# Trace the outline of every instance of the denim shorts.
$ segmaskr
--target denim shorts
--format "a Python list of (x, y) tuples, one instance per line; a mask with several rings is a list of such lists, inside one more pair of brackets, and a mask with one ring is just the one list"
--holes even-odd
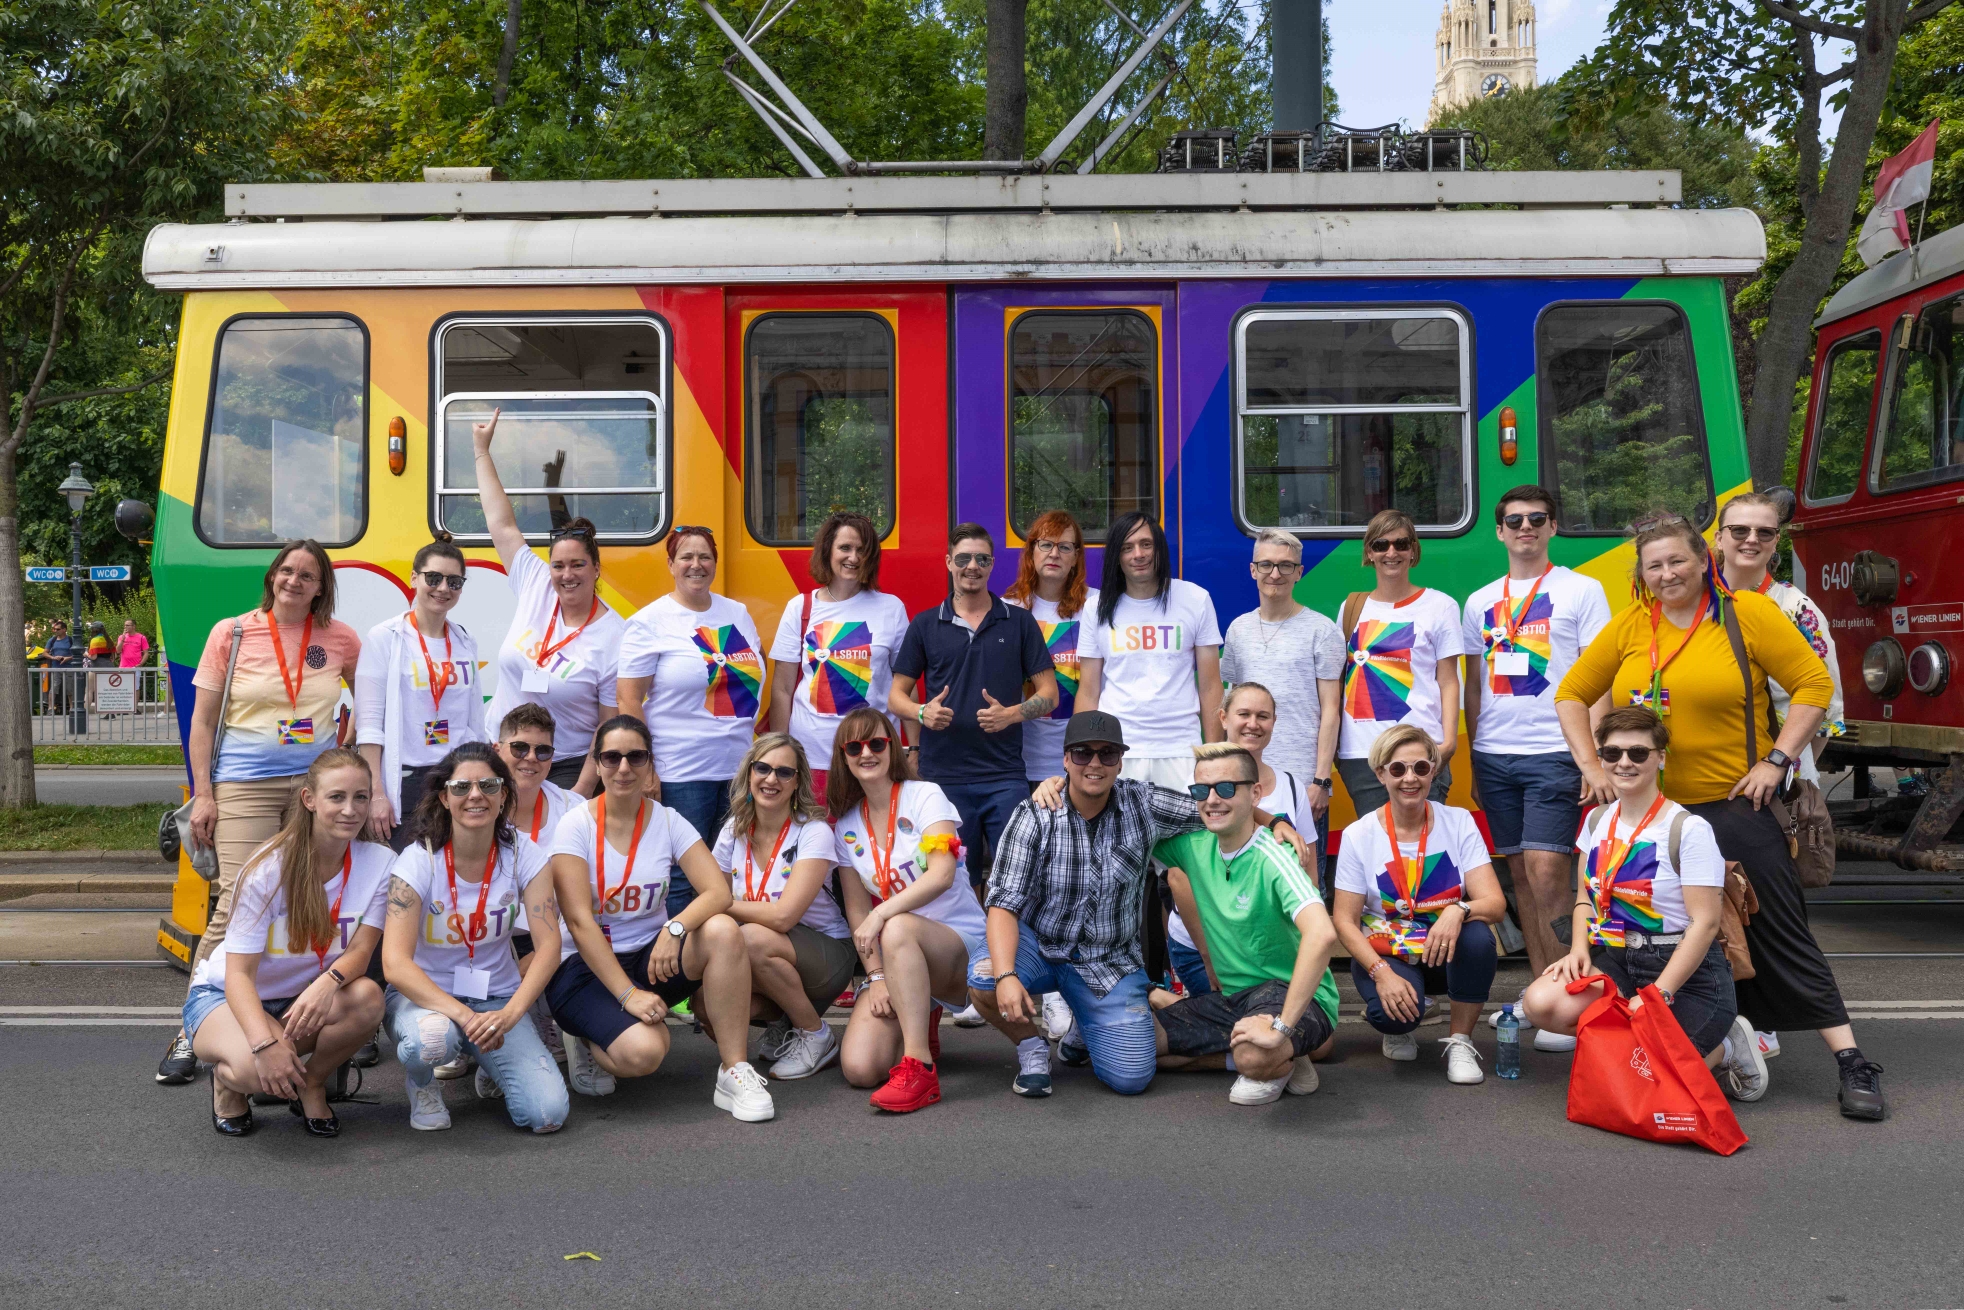
[[(194, 1039), (199, 1026), (213, 1012), (227, 1003), (226, 994), (222, 988), (208, 984), (197, 984), (190, 989), (182, 1009), (182, 1028), (187, 1039)], [(262, 1006), (269, 1017), (282, 1018), (298, 998), (262, 999)]]
[[(1713, 944), (1695, 972), (1677, 989), (1670, 1008), (1673, 1016), (1701, 1056), (1709, 1052), (1724, 1040), (1738, 1013), (1732, 971), (1721, 946)], [(1598, 946), (1591, 951), (1592, 964), (1613, 981), (1626, 998), (1657, 980), (1677, 949), (1675, 945), (1614, 949)]]
[(1573, 851), (1582, 818), (1580, 770), (1567, 752), (1525, 755), (1485, 753), (1472, 751), (1472, 765), (1479, 798), (1497, 853), (1510, 856), (1525, 850), (1543, 850), (1568, 854)]

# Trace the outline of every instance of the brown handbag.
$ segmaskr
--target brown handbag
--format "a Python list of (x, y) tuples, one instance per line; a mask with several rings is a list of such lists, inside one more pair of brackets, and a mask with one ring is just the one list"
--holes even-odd
[[(1798, 833), (1798, 824), (1789, 801), (1776, 794), (1767, 806), (1786, 837), (1790, 856), (1796, 867), (1799, 882), (1804, 889), (1831, 885), (1835, 868), (1835, 848), (1831, 817), (1826, 814), (1824, 801), (1820, 800), (1817, 821), (1825, 831), (1825, 840), (1818, 845), (1801, 842)], [(1723, 610), (1724, 627), (1744, 682), (1747, 772), (1758, 764), (1755, 705), (1751, 667), (1734, 608), (1726, 605)], [(1796, 782), (1787, 792), (1788, 797), (1800, 799), (1803, 788), (1813, 788), (1818, 798), (1818, 787), (1811, 783)], [(1808, 798), (1809, 809), (1814, 810), (1815, 798)], [(1772, 727), (1769, 705), (1769, 732)]]
[(1749, 980), (1756, 975), (1744, 929), (1758, 908), (1756, 895), (1739, 862), (1726, 860), (1719, 943), (1730, 965), (1735, 982)]

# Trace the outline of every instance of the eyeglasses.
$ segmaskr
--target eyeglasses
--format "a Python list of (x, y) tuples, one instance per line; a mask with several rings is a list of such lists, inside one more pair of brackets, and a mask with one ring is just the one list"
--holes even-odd
[(1383, 553), (1391, 551), (1408, 552), (1414, 548), (1414, 538), (1407, 535), (1395, 538), (1385, 537), (1375, 539), (1369, 543), (1370, 550), (1376, 553)]
[(843, 744), (842, 749), (848, 757), (858, 759), (865, 751), (877, 756), (885, 753), (889, 744), (889, 737), (878, 737), (859, 741), (851, 741)]
[(793, 766), (773, 766), (760, 761), (751, 765), (751, 775), (760, 779), (775, 776), (779, 781), (789, 782), (797, 777), (799, 771)]
[(631, 768), (636, 769), (647, 767), (652, 761), (652, 752), (646, 749), (636, 749), (625, 752), (612, 750), (599, 752), (594, 757), (600, 767), (609, 771), (618, 770), (624, 763)]
[(1300, 570), (1300, 563), (1292, 561), (1254, 561), (1251, 566), (1255, 575), (1264, 578), (1278, 575), (1286, 576)]
[(1501, 520), (1509, 530), (1518, 530), (1524, 525), (1534, 529), (1540, 529), (1548, 523), (1550, 515), (1545, 512), (1508, 514)]
[(1422, 779), (1432, 774), (1434, 766), (1428, 759), (1413, 762), (1395, 761), (1388, 762), (1384, 767), (1384, 771), (1393, 779), (1402, 779), (1408, 771), (1415, 777)]
[(1040, 554), (1057, 554), (1067, 556), (1076, 554), (1080, 548), (1076, 542), (1066, 542), (1047, 539), (1038, 539), (1032, 542), (1032, 547)]
[(1778, 538), (1779, 532), (1778, 528), (1762, 527), (1753, 527), (1745, 525), (1728, 525), (1725, 529), (1732, 537), (1734, 541), (1742, 543), (1750, 538), (1762, 542), (1770, 542)]
[(1601, 746), (1598, 752), (1599, 756), (1604, 762), (1612, 764), (1620, 762), (1627, 756), (1632, 763), (1642, 765), (1649, 759), (1655, 748), (1644, 746), (1635, 747)]
[(504, 780), (496, 775), (478, 779), (450, 779), (443, 784), (445, 788), (451, 796), (460, 800), (468, 796), (474, 789), (487, 798), (495, 798), (503, 792)]
[(424, 584), (432, 590), (445, 589), (453, 591), (462, 591), (467, 578), (462, 574), (453, 575), (438, 571), (423, 571), (419, 575)]
[(543, 763), (553, 759), (554, 749), (552, 745), (535, 745), (526, 742), (514, 740), (505, 744), (504, 749), (516, 760), (535, 759)]
[(1071, 762), (1082, 767), (1091, 764), (1094, 759), (1100, 764), (1109, 767), (1119, 764), (1126, 748), (1110, 745), (1096, 747), (1079, 743), (1068, 748), (1066, 754)]
[(973, 566), (983, 568), (988, 568), (993, 564), (994, 556), (989, 553), (974, 553), (964, 552), (952, 555), (952, 561), (957, 568), (967, 568)]
[(1187, 791), (1196, 802), (1204, 801), (1210, 792), (1222, 799), (1231, 799), (1240, 787), (1253, 785), (1246, 781), (1220, 781), (1212, 783), (1193, 783), (1188, 786)]
[(569, 527), (553, 528), (549, 534), (549, 540), (556, 541), (568, 538), (591, 542), (594, 536), (593, 532), (589, 527)]

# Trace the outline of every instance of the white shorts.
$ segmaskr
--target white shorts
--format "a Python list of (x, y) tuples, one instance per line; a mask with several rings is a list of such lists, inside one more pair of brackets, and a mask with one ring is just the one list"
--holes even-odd
[(1191, 753), (1170, 757), (1152, 757), (1136, 756), (1128, 753), (1124, 758), (1120, 771), (1121, 778), (1151, 783), (1167, 789), (1184, 793), (1193, 780), (1196, 761)]

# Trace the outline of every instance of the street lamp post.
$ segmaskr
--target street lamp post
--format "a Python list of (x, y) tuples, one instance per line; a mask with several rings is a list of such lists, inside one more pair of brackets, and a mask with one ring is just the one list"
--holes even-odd
[[(81, 582), (83, 570), (81, 543), (81, 515), (86, 502), (96, 489), (82, 474), (82, 464), (71, 463), (69, 476), (57, 488), (65, 497), (71, 510), (71, 641), (82, 642), (81, 605)], [(87, 687), (87, 646), (83, 644), (82, 668), (84, 672), (70, 696), (69, 725), (71, 735), (82, 736), (88, 732)]]

